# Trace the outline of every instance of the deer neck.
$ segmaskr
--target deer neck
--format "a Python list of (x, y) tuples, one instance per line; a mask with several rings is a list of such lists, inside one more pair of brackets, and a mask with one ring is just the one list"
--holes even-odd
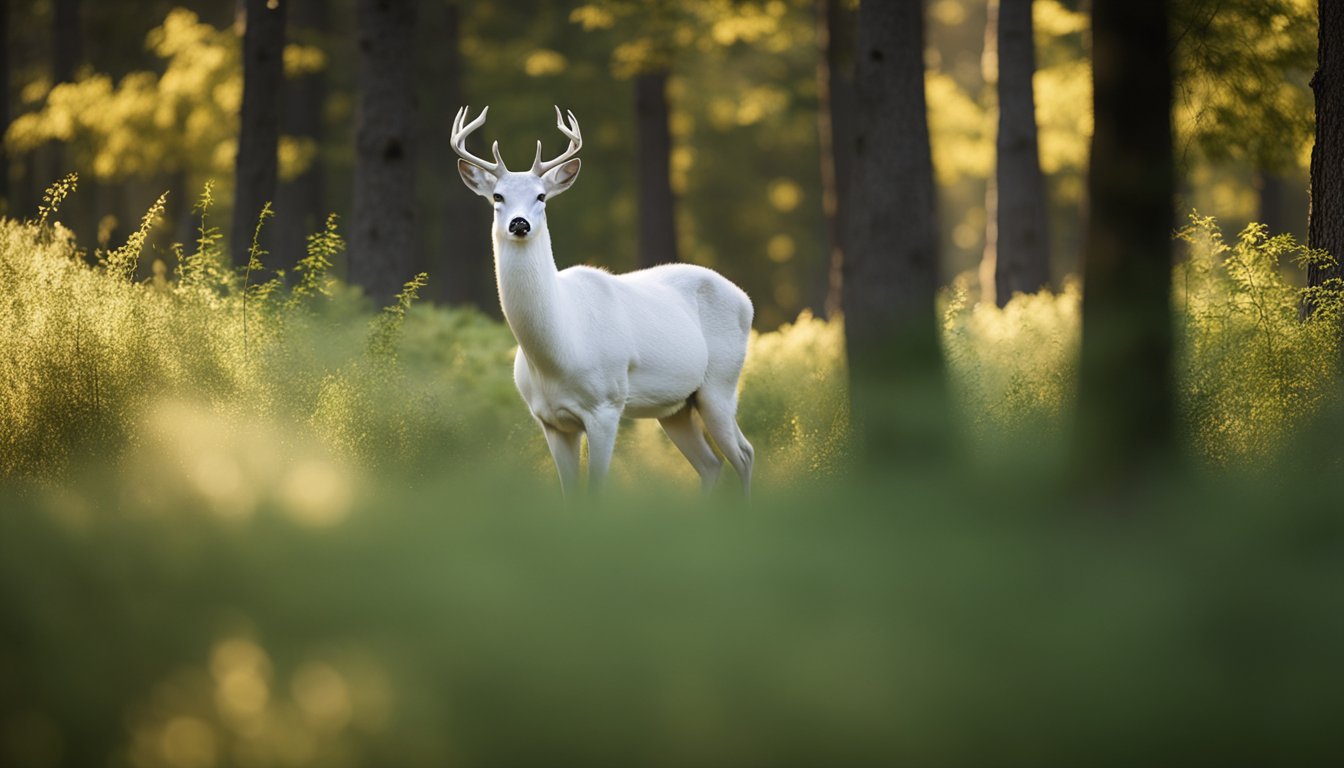
[(522, 242), (495, 234), (494, 245), (497, 286), (505, 319), (529, 362), (547, 368), (554, 368), (562, 360), (567, 358), (570, 340), (566, 333), (568, 308), (564, 304), (548, 231), (543, 226), (530, 238)]

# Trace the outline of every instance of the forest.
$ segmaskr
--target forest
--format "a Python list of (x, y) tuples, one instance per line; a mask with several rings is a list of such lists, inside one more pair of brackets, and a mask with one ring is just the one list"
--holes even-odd
[[(1179, 762), (1318, 764), (1337, 754), (1344, 529), (1339, 505), (1344, 452), (1344, 7), (1318, 0), (0, 0), (0, 766), (715, 765), (1127, 765)], [(514, 170), (574, 151), (582, 162), (537, 218), (559, 269), (588, 264), (616, 275), (674, 262), (710, 268), (744, 290), (754, 308), (735, 412), (754, 459), (749, 498), (737, 481), (738, 459), (713, 429), (707, 492), (664, 420), (621, 418), (606, 486), (574, 493), (515, 382), (515, 356), (529, 331), (506, 301), (506, 262), (487, 189), (468, 185), (492, 155)], [(683, 412), (700, 442), (704, 400)]]

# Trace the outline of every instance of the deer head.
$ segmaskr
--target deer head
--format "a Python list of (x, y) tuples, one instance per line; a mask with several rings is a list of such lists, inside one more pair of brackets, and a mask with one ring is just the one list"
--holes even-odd
[(567, 190), (577, 178), (582, 162), (575, 156), (582, 147), (582, 138), (578, 123), (572, 112), (568, 113), (568, 124), (557, 105), (557, 127), (570, 141), (568, 148), (554, 160), (542, 162), (542, 141), (537, 141), (537, 150), (532, 169), (521, 172), (509, 171), (502, 160), (497, 140), (492, 146), (493, 162), (484, 160), (468, 152), (465, 145), (466, 137), (485, 123), (488, 110), (486, 106), (475, 120), (465, 123), (469, 113), (467, 106), (460, 109), (455, 118), (451, 138), (453, 148), (461, 158), (458, 162), (459, 173), (467, 187), (493, 203), (495, 232), (498, 239), (524, 240), (545, 227), (545, 202)]

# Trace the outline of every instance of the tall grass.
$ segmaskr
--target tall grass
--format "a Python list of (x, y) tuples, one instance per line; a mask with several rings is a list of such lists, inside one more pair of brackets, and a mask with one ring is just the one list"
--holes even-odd
[[(1082, 513), (1031, 484), (973, 483), (962, 466), (857, 480), (843, 476), (847, 426), (842, 325), (810, 316), (753, 336), (742, 384), (740, 421), (757, 448), (760, 486), (750, 511), (735, 503), (688, 508), (695, 476), (651, 422), (627, 425), (618, 448), (610, 503), (575, 514), (561, 507), (547, 451), (512, 384), (513, 341), (506, 327), (479, 315), (418, 304), (419, 275), (381, 312), (330, 274), (343, 246), (334, 218), (314, 234), (289, 283), (226, 263), (206, 188), (195, 243), (175, 248), (176, 271), (134, 280), (154, 210), (128, 244), (90, 263), (53, 214), (72, 182), (53, 191), (37, 220), (0, 225), (0, 476), (41, 478), (19, 490), (0, 482), (0, 760), (5, 766), (441, 765), (1140, 764), (1170, 760), (1315, 765), (1335, 747), (1338, 652), (1344, 633), (1330, 592), (1339, 581), (1341, 528), (1327, 489), (1300, 483), (1289, 496), (1242, 471), (1148, 491), (1146, 513), (1124, 520)], [(1195, 219), (1183, 234), (1192, 251), (1176, 272), (1180, 402), (1192, 448), (1214, 465), (1265, 465), (1316, 414), (1332, 412), (1335, 291), (1310, 293), (1322, 314), (1299, 323), (1300, 292), (1277, 269), (1285, 257), (1326, 258), (1252, 228), (1228, 245), (1210, 219)], [(960, 283), (946, 294), (943, 337), (967, 440), (981, 459), (1061, 456), (1073, 396), (1080, 290), (1015, 297), (1004, 309), (971, 305)]]
[[(55, 189), (37, 221), (0, 221), (0, 273), (6, 289), (0, 305), (4, 352), (0, 359), (0, 377), (8, 384), (0, 394), (0, 476), (57, 476), (85, 461), (113, 467), (124, 450), (135, 445), (156, 408), (186, 403), (226, 418), (270, 419), (305, 432), (337, 452), (373, 464), (397, 461), (422, 450), (420, 436), (441, 438), (437, 451), (461, 446), (466, 437), (456, 429), (460, 409), (451, 405), (455, 393), (473, 389), (451, 365), (433, 374), (405, 370), (395, 359), (407, 311), (425, 277), (416, 277), (396, 305), (383, 315), (371, 315), (362, 297), (329, 277), (332, 260), (343, 246), (333, 220), (311, 238), (291, 289), (278, 276), (264, 279), (263, 253), (254, 245), (248, 264), (238, 271), (227, 263), (217, 228), (209, 221), (213, 190), (206, 188), (196, 208), (202, 220), (192, 249), (174, 246), (179, 268), (165, 280), (135, 281), (144, 244), (162, 211), (163, 197), (156, 201), (125, 245), (101, 254), (90, 267), (66, 228), (46, 221), (73, 180)], [(455, 347), (465, 356), (492, 356), (509, 345), (507, 331), (473, 313), (438, 311), (439, 320), (461, 330), (470, 348)]]
[[(1272, 466), (1299, 430), (1338, 402), (1341, 289), (1338, 281), (1309, 289), (1298, 287), (1288, 263), (1333, 262), (1331, 255), (1308, 249), (1288, 235), (1270, 235), (1261, 224), (1250, 224), (1229, 244), (1214, 219), (1193, 214), (1177, 235), (1186, 248), (1173, 274), (1173, 316), (1178, 344), (1174, 388), (1188, 451), (1198, 462), (1214, 467)], [(1016, 296), (1003, 308), (971, 303), (966, 278), (954, 282), (945, 295), (944, 341), (953, 387), (957, 391), (971, 447), (989, 461), (1023, 454), (1057, 461), (1068, 449), (1069, 416), (1075, 395), (1082, 294), (1077, 281), (1067, 280), (1062, 291)], [(1302, 307), (1310, 299), (1316, 310), (1304, 317)]]
[[(520, 456), (527, 470), (545, 478), (553, 473), (545, 446), (512, 385), (513, 340), (507, 328), (470, 311), (423, 306), (414, 301), (428, 276), (415, 275), (392, 305), (378, 312), (330, 273), (344, 245), (333, 217), (308, 239), (307, 252), (288, 277), (267, 273), (259, 238), (270, 209), (263, 210), (246, 265), (231, 267), (212, 217), (213, 186), (207, 185), (194, 207), (199, 222), (194, 244), (172, 246), (177, 268), (159, 279), (135, 281), (144, 246), (164, 206), (161, 196), (126, 243), (87, 263), (67, 230), (47, 220), (75, 184), (72, 178), (53, 188), (39, 220), (0, 222), (0, 271), (8, 289), (0, 304), (6, 387), (1, 415), (0, 476), (58, 477), (83, 464), (112, 467), (162, 422), (161, 414), (199, 410), (209, 422), (272, 424), (346, 462), (365, 467), (437, 473), (497, 456)], [(846, 426), (841, 326), (805, 315), (778, 330), (754, 334), (743, 382), (742, 421), (758, 447), (763, 482), (788, 484), (840, 471)], [(627, 425), (614, 468), (619, 477), (667, 480), (672, 487), (694, 474), (652, 422)]]
[[(7, 289), (0, 303), (0, 369), (7, 384), (0, 395), (0, 475), (55, 477), (84, 462), (110, 467), (143, 437), (157, 409), (190, 406), (220, 417), (274, 423), (350, 463), (433, 472), (492, 456), (514, 455), (541, 478), (552, 473), (547, 454), (511, 384), (513, 341), (506, 328), (472, 312), (421, 306), (414, 301), (427, 276), (415, 275), (393, 305), (377, 313), (330, 272), (344, 246), (334, 216), (313, 236), (289, 279), (267, 272), (259, 236), (270, 208), (262, 212), (246, 265), (229, 266), (211, 212), (213, 189), (208, 184), (194, 207), (200, 220), (194, 244), (173, 246), (177, 270), (151, 280), (135, 281), (146, 241), (164, 207), (160, 196), (124, 245), (98, 254), (92, 267), (54, 215), (76, 183), (71, 176), (50, 189), (35, 220), (0, 222), (0, 274)], [(1284, 262), (1329, 258), (1253, 224), (1228, 243), (1212, 219), (1195, 216), (1179, 235), (1189, 251), (1175, 271), (1173, 309), (1179, 335), (1177, 396), (1192, 453), (1213, 465), (1248, 464), (1273, 456), (1336, 392), (1339, 286), (1303, 290), (1291, 285)], [(943, 334), (950, 375), (971, 454), (989, 462), (1026, 455), (1050, 463), (1063, 458), (1074, 391), (1081, 291), (1072, 280), (1059, 292), (1015, 296), (1004, 309), (969, 302), (968, 286), (959, 279), (945, 292)], [(803, 313), (796, 322), (753, 335), (742, 383), (741, 421), (757, 446), (762, 483), (783, 486), (842, 473), (848, 428), (842, 326)], [(613, 469), (633, 484), (693, 485), (691, 469), (652, 423), (628, 423)], [(1298, 313), (1306, 297), (1318, 308), (1303, 322)]]

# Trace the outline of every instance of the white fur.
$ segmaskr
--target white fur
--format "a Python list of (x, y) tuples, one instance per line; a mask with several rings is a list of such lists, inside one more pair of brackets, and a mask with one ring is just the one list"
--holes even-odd
[[(705, 438), (705, 429), (740, 476), (745, 490), (749, 491), (754, 451), (736, 423), (737, 385), (745, 357), (754, 308), (743, 290), (712, 270), (688, 264), (665, 265), (620, 275), (583, 265), (557, 271), (541, 195), (548, 200), (568, 189), (577, 177), (580, 161), (574, 158), (538, 177), (531, 171), (491, 173), (463, 160), (458, 164), (465, 184), (489, 200), (496, 196), (493, 235), (497, 283), (503, 313), (519, 345), (514, 368), (515, 385), (544, 432), (567, 496), (578, 488), (581, 434), (586, 433), (589, 447), (589, 488), (599, 488), (608, 470), (621, 417), (655, 418), (701, 476), (703, 489), (712, 488), (722, 464)], [(517, 218), (528, 220), (531, 230), (524, 238), (508, 232), (509, 223)]]

